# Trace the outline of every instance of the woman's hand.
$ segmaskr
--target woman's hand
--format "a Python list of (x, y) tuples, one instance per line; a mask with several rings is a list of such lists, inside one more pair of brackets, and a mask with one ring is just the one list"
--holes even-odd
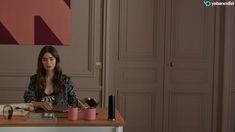
[(36, 109), (40, 108), (46, 110), (44, 111), (51, 110), (52, 110), (53, 106), (52, 103), (48, 102), (30, 102), (32, 103), (34, 108)]

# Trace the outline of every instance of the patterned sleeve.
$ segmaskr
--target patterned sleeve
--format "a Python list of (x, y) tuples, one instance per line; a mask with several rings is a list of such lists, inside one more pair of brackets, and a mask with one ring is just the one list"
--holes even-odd
[(25, 91), (24, 96), (24, 102), (28, 103), (32, 101), (36, 101), (35, 88), (35, 78), (36, 80), (35, 76), (31, 76), (30, 78), (30, 82), (28, 86), (28, 90)]
[(67, 89), (68, 103), (70, 106), (77, 106), (77, 99), (76, 94), (74, 90), (74, 85), (70, 77), (67, 77), (65, 84), (66, 89)]

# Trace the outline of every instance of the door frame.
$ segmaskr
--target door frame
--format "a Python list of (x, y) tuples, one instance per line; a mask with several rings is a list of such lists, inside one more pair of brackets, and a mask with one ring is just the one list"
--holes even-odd
[(232, 63), (233, 65), (232, 55), (234, 54), (233, 47), (232, 45), (235, 43), (233, 38), (234, 36), (234, 30), (231, 30), (235, 28), (234, 23), (235, 21), (234, 14), (235, 16), (234, 9), (230, 7), (225, 7), (225, 20), (224, 27), (225, 25), (224, 38), (224, 56), (223, 79), (223, 87), (222, 114), (222, 132), (229, 132), (233, 131), (232, 128), (232, 119), (234, 118), (231, 118), (232, 112), (232, 93), (234, 93), (234, 91), (232, 88), (232, 84), (231, 86), (233, 80), (232, 79)]

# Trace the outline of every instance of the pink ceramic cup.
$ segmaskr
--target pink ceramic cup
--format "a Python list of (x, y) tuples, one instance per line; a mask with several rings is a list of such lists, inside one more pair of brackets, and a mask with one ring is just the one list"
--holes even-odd
[(85, 109), (84, 112), (84, 119), (87, 120), (91, 121), (92, 120), (96, 120), (96, 108), (92, 108), (90, 109)]
[(76, 107), (71, 107), (73, 108), (69, 108), (68, 111), (68, 120), (72, 120), (73, 121), (78, 120), (78, 108)]

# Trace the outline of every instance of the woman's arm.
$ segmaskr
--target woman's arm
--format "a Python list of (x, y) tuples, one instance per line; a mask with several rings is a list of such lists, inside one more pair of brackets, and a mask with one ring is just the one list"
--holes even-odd
[(46, 110), (52, 110), (52, 104), (48, 102), (37, 102), (36, 92), (35, 85), (36, 79), (35, 75), (30, 77), (30, 82), (28, 88), (29, 89), (25, 91), (24, 96), (24, 101), (27, 103), (32, 103), (34, 110), (40, 108)]
[(38, 100), (37, 99), (36, 94), (35, 83), (36, 79), (35, 75), (30, 77), (30, 82), (28, 86), (28, 90), (25, 91), (24, 96), (24, 100), (26, 103), (30, 103), (30, 102)]
[(71, 106), (77, 106), (78, 102), (77, 100), (78, 100), (76, 96), (76, 94), (74, 90), (74, 85), (70, 77), (67, 77), (66, 81), (65, 82), (65, 86), (67, 90), (68, 102), (67, 103)]
[(53, 108), (53, 107), (52, 103), (48, 102), (37, 102), (33, 101), (31, 102), (35, 111), (35, 109), (42, 109), (47, 111), (48, 110), (52, 110)]

